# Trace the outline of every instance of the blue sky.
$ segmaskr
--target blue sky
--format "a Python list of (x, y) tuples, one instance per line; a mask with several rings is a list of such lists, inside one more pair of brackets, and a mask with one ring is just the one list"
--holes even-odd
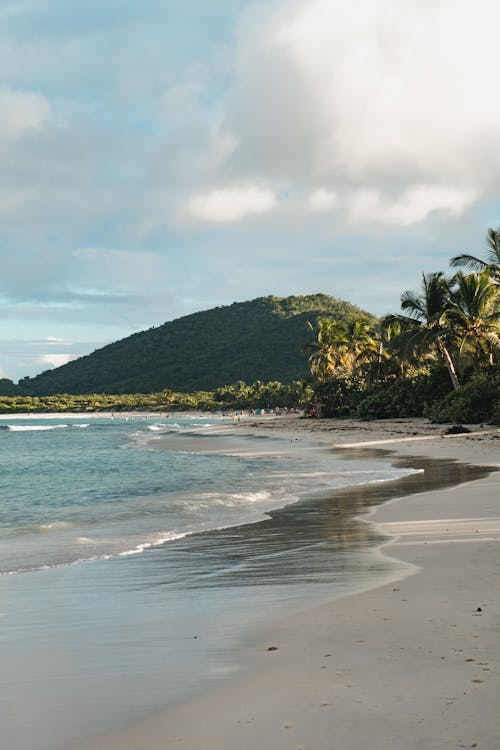
[(256, 3), (245, 0), (85, 0), (3, 0), (0, 5), (0, 375), (19, 380), (135, 332), (195, 311), (263, 295), (329, 293), (377, 314), (398, 310), (401, 291), (418, 288), (422, 271), (447, 270), (449, 257), (462, 251), (482, 254), (487, 226), (499, 226), (500, 49), (497, 42), (500, 8), (493, 0), (406, 0), (398, 4), (383, 0), (272, 0)]

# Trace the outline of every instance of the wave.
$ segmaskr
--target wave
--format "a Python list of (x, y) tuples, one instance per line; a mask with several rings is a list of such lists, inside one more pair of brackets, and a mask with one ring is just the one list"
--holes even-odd
[[(177, 527), (171, 531), (157, 531), (144, 529), (143, 533), (133, 533), (128, 539), (120, 533), (115, 536), (89, 536), (80, 534), (71, 538), (71, 544), (63, 549), (54, 547), (58, 554), (51, 561), (46, 559), (30, 565), (22, 564), (0, 572), (1, 576), (73, 565), (85, 562), (102, 561), (115, 558), (139, 555), (150, 549), (203, 532), (209, 532), (237, 526), (254, 521), (263, 520), (270, 510), (295, 502), (299, 498), (281, 493), (265, 490), (231, 493), (203, 492), (177, 502), (177, 507), (182, 515), (177, 516)], [(70, 521), (57, 520), (37, 526), (38, 533), (63, 532), (70, 532), (77, 524)], [(244, 508), (258, 507), (257, 516), (253, 510), (250, 514)]]
[(42, 524), (37, 528), (41, 532), (46, 532), (62, 530), (74, 527), (74, 523), (67, 521), (53, 521), (53, 522)]
[(129, 556), (142, 553), (147, 549), (158, 546), (160, 546), (170, 541), (181, 539), (189, 535), (190, 532), (179, 533), (175, 532), (171, 532), (160, 536), (161, 537), (153, 541), (140, 543), (135, 547), (118, 553), (118, 556)]
[(61, 429), (74, 428), (88, 428), (90, 424), (75, 424), (71, 425), (67, 424), (60, 424), (56, 425), (0, 425), (0, 429), (1, 429), (13, 432), (36, 432), (49, 431)]
[[(424, 469), (399, 469), (392, 467), (386, 467), (379, 469), (371, 469), (362, 470), (358, 469), (354, 470), (314, 471), (299, 473), (274, 473), (273, 478), (293, 479), (322, 478), (327, 478), (354, 479), (357, 477), (373, 477), (373, 479), (369, 479), (367, 483), (374, 481), (388, 481), (412, 474), (424, 473)], [(365, 483), (356, 481), (354, 484)]]
[(152, 424), (147, 426), (147, 429), (151, 431), (162, 432), (168, 433), (169, 432), (177, 432), (182, 429), (180, 425), (176, 423), (169, 423), (168, 425), (163, 423), (159, 423), (157, 424)]
[[(113, 558), (141, 554), (146, 550), (154, 547), (158, 547), (166, 543), (180, 539), (195, 533), (187, 531), (183, 533), (172, 532), (156, 535), (154, 539), (139, 543), (134, 547), (120, 551), (116, 550), (108, 552), (103, 550), (94, 554), (88, 553), (78, 557), (39, 564), (28, 565), (7, 570), (0, 572), (0, 577), (22, 573), (30, 573), (39, 571), (71, 566), (84, 563), (109, 560)], [(103, 541), (86, 537), (78, 537), (74, 540), (76, 544), (93, 546)]]
[(2, 428), (12, 432), (49, 431), (59, 429), (64, 429), (70, 426), (66, 424), (62, 424), (60, 425), (3, 425)]
[[(264, 503), (273, 500), (279, 503), (280, 499), (279, 495), (268, 490), (261, 490), (259, 491), (240, 493), (202, 493), (197, 496), (198, 502), (189, 501), (185, 503), (185, 507), (189, 507), (190, 509), (203, 508), (210, 506), (221, 506), (230, 508), (240, 506), (251, 505), (257, 503)], [(294, 501), (296, 499), (287, 494), (286, 499), (287, 504)]]

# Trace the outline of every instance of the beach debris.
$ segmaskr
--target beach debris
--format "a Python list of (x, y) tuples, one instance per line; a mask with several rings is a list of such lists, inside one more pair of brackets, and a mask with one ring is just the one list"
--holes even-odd
[(462, 434), (466, 434), (471, 432), (471, 430), (466, 427), (462, 425), (454, 425), (450, 427), (443, 433), (446, 435)]
[(270, 651), (277, 651), (278, 649), (278, 647), (276, 646), (269, 646), (267, 649), (268, 653)]

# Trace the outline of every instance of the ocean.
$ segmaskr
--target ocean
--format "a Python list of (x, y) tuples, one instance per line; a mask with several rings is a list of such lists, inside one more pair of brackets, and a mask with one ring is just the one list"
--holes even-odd
[(374, 527), (358, 518), (381, 499), (366, 499), (361, 488), (385, 485), (416, 473), (412, 466), (395, 467), (388, 459), (331, 451), (322, 446), (277, 435), (237, 434), (228, 418), (201, 415), (113, 417), (66, 415), (55, 418), (0, 418), (0, 713), (2, 741), (9, 750), (58, 750), (75, 741), (135, 721), (217, 684), (244, 668), (235, 656), (257, 627), (268, 619), (394, 575), (399, 564), (376, 553), (381, 539)]

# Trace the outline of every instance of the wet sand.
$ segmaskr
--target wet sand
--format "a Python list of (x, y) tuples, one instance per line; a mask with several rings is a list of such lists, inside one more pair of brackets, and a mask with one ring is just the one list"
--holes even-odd
[[(421, 486), (417, 494), (404, 494), (377, 508), (369, 517), (388, 538), (378, 553), (402, 561), (400, 579), (370, 590), (343, 597), (264, 626), (255, 632), (242, 657), (252, 666), (244, 676), (228, 681), (225, 686), (128, 728), (77, 746), (83, 750), (132, 750), (180, 747), (192, 750), (253, 750), (257, 747), (267, 750), (358, 750), (366, 746), (373, 750), (411, 750), (472, 747), (495, 750), (500, 746), (500, 601), (498, 595), (498, 570), (500, 546), (500, 474), (494, 471), (479, 479), (440, 489)], [(297, 420), (269, 420), (252, 427), (248, 422), (237, 428), (249, 432), (275, 428), (293, 439), (313, 438), (336, 450), (352, 450), (352, 444), (366, 443), (395, 451), (403, 460), (414, 454), (500, 468), (500, 432), (496, 428), (477, 426), (478, 435), (441, 437), (444, 428), (415, 420), (369, 423)]]

